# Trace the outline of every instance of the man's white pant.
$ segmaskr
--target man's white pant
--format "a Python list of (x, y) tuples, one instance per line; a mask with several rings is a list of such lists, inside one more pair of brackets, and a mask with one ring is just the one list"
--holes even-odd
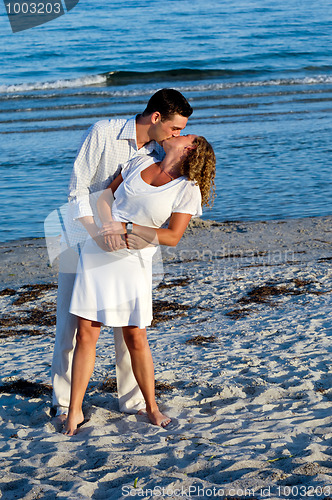
[[(60, 259), (60, 266), (58, 282), (57, 311), (56, 337), (55, 342), (52, 366), (53, 405), (57, 407), (62, 407), (62, 412), (67, 412), (70, 400), (72, 360), (76, 343), (77, 321), (77, 317), (69, 313), (70, 304), (75, 277), (75, 273), (77, 265), (78, 255), (73, 250), (69, 249), (61, 254)], [(145, 402), (133, 373), (129, 351), (123, 338), (122, 327), (113, 328), (116, 359), (116, 366), (117, 388), (120, 412), (135, 413), (140, 409), (145, 408)]]

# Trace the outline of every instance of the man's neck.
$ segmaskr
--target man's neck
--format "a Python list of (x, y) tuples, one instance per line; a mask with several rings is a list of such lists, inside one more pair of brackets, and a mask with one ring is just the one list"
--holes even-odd
[(149, 117), (145, 117), (141, 115), (138, 115), (136, 119), (136, 140), (138, 149), (140, 149), (146, 144), (152, 140), (149, 134), (150, 125), (150, 121)]

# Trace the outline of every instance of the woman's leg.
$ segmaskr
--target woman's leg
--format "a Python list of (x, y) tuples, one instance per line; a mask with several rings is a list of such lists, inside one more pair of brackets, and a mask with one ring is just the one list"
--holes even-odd
[(88, 320), (82, 318), (78, 318), (78, 332), (76, 338), (76, 345), (74, 353), (72, 369), (71, 394), (68, 416), (65, 425), (65, 434), (72, 435), (76, 433), (77, 427), (84, 419), (82, 408), (83, 399), (91, 376), (94, 368), (96, 349), (96, 345), (100, 332), (100, 328), (101, 324), (97, 322)]
[(170, 418), (164, 415), (159, 411), (155, 398), (154, 367), (152, 357), (147, 338), (146, 329), (140, 329), (135, 326), (125, 326), (123, 330), (124, 339), (128, 347), (130, 353), (133, 371), (138, 384), (144, 397), (146, 404), (146, 410), (149, 418), (152, 423), (164, 427), (172, 420)]

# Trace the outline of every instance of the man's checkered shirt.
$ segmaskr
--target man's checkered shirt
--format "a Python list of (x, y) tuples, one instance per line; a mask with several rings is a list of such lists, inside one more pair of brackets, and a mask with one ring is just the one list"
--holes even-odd
[(138, 150), (136, 139), (136, 116), (129, 119), (115, 119), (99, 121), (91, 127), (84, 136), (75, 161), (69, 187), (69, 205), (64, 217), (67, 236), (72, 247), (78, 242), (83, 242), (87, 235), (82, 225), (77, 219), (86, 216), (96, 216), (95, 205), (100, 191), (104, 190), (121, 171), (123, 165), (136, 155), (150, 155), (160, 161), (164, 158), (164, 150), (157, 142), (151, 141)]

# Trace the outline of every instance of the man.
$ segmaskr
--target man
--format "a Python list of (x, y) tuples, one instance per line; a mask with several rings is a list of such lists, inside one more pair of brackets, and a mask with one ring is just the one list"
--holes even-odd
[[(53, 401), (57, 416), (64, 420), (68, 412), (70, 398), (71, 370), (77, 327), (77, 318), (69, 313), (69, 309), (80, 246), (88, 234), (105, 250), (115, 250), (120, 240), (113, 240), (100, 236), (98, 222), (95, 217), (93, 194), (105, 189), (120, 172), (123, 165), (134, 156), (150, 154), (161, 160), (165, 154), (162, 148), (163, 141), (173, 136), (178, 136), (185, 127), (193, 109), (181, 93), (173, 89), (162, 89), (155, 93), (150, 99), (144, 112), (127, 120), (121, 119), (101, 120), (91, 127), (84, 138), (76, 158), (69, 187), (69, 207), (63, 245), (64, 249), (60, 258), (58, 287), (56, 335), (52, 367)], [(117, 384), (120, 411), (135, 413), (145, 407), (144, 399), (133, 375), (129, 352), (124, 341), (121, 328), (114, 328)], [(73, 250), (74, 246), (78, 248), (78, 253)]]

